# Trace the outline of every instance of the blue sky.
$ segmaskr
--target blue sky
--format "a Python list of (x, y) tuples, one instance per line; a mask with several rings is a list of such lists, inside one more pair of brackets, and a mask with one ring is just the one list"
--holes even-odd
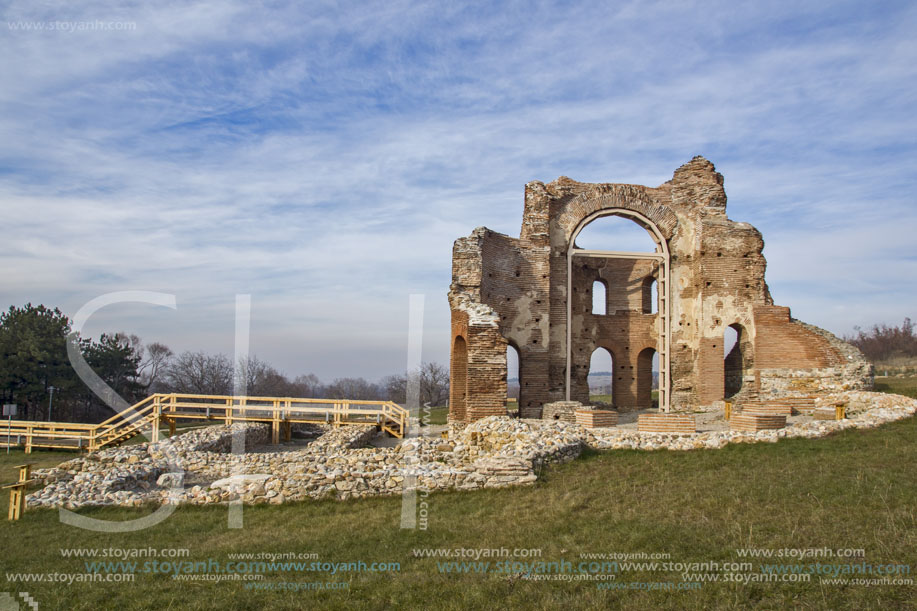
[(0, 306), (45, 302), (71, 314), (100, 294), (131, 289), (174, 293), (177, 310), (137, 305), (108, 306), (89, 321), (88, 334), (121, 329), (181, 349), (233, 353), (235, 294), (252, 294), (252, 352), (289, 373), (376, 378), (405, 368), (409, 294), (425, 294), (424, 359), (447, 362), (451, 245), (478, 225), (518, 236), (524, 183), (566, 175), (581, 181), (659, 185), (694, 154), (704, 154), (726, 176), (729, 218), (754, 224), (765, 235), (769, 285), (777, 303), (790, 306), (794, 316), (841, 334), (875, 322), (897, 323), (915, 313), (917, 150), (917, 6), (904, 2), (625, 3), (217, 2), (6, 2), (0, 21)]

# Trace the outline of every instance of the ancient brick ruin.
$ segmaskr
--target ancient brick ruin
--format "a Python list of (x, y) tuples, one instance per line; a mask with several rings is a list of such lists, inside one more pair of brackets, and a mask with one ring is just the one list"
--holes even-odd
[[(796, 395), (872, 387), (872, 367), (856, 349), (826, 331), (791, 318), (789, 308), (774, 305), (766, 283), (762, 236), (752, 225), (727, 219), (723, 178), (709, 161), (699, 156), (675, 171), (673, 179), (655, 188), (627, 184), (581, 183), (562, 177), (546, 185), (537, 181), (526, 184), (521, 236), (517, 239), (481, 227), (454, 243), (453, 278), (449, 298), (452, 314), (450, 420), (463, 423), (507, 412), (507, 343), (519, 352), (520, 416), (539, 418), (544, 404), (563, 400), (589, 403), (588, 377), (591, 354), (599, 347), (609, 350), (614, 360), (612, 387), (615, 407), (622, 411), (651, 407), (654, 356), (658, 356), (658, 404), (661, 411), (681, 411), (710, 406), (722, 400)], [(627, 218), (643, 227), (656, 244), (654, 253), (615, 252), (614, 243), (606, 251), (578, 249), (574, 241), (586, 224), (608, 215)], [(592, 288), (597, 281), (606, 286), (606, 314), (592, 312)], [(737, 342), (724, 359), (724, 332), (729, 326), (737, 332)]]

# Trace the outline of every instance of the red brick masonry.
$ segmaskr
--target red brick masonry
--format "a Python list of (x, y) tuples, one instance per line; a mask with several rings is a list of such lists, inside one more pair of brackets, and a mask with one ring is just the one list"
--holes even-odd
[(815, 407), (815, 397), (787, 397), (778, 399), (753, 400), (744, 402), (739, 405), (742, 414), (783, 415), (788, 416), (799, 413), (804, 414), (811, 414)]
[(679, 414), (661, 414), (642, 414), (638, 416), (638, 431), (643, 432), (674, 433), (696, 433), (696, 423), (693, 415)]
[(730, 429), (734, 431), (747, 432), (757, 432), (762, 430), (786, 428), (786, 416), (773, 414), (768, 415), (762, 414), (751, 414), (743, 412), (742, 414), (734, 414), (730, 419)]
[(587, 428), (598, 428), (613, 427), (617, 425), (618, 421), (618, 413), (614, 411), (604, 410), (577, 410), (575, 413), (576, 423)]

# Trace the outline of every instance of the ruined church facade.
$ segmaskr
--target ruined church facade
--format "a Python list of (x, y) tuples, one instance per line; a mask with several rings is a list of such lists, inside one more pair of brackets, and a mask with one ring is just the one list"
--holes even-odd
[[(766, 283), (762, 236), (752, 225), (727, 219), (723, 178), (704, 157), (697, 157), (675, 171), (673, 179), (655, 188), (627, 184), (581, 183), (562, 176), (548, 185), (535, 181), (526, 185), (521, 237), (513, 238), (481, 227), (455, 242), (449, 299), (451, 310), (450, 421), (463, 422), (506, 413), (508, 344), (519, 353), (520, 416), (538, 418), (545, 403), (564, 400), (589, 402), (588, 376), (591, 356), (597, 348), (607, 349), (613, 359), (612, 400), (619, 411), (651, 407), (654, 379), (658, 379), (658, 407), (663, 411), (684, 411), (750, 396), (784, 396), (872, 386), (872, 367), (856, 349), (824, 330), (792, 319), (789, 308), (774, 305)], [(579, 248), (575, 240), (584, 227), (606, 216), (623, 217), (643, 227), (655, 243), (654, 251), (642, 253), (587, 249)], [(593, 289), (598, 286), (604, 291), (605, 311), (593, 311)], [(736, 343), (724, 358), (724, 334), (730, 326), (735, 332)]]

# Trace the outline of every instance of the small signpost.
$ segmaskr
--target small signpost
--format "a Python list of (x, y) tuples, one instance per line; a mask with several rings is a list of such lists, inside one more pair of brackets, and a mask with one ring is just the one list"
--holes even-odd
[(11, 438), (10, 434), (12, 417), (17, 414), (17, 404), (3, 404), (3, 416), (8, 417), (8, 426), (7, 453), (9, 454), (10, 450), (10, 446)]

